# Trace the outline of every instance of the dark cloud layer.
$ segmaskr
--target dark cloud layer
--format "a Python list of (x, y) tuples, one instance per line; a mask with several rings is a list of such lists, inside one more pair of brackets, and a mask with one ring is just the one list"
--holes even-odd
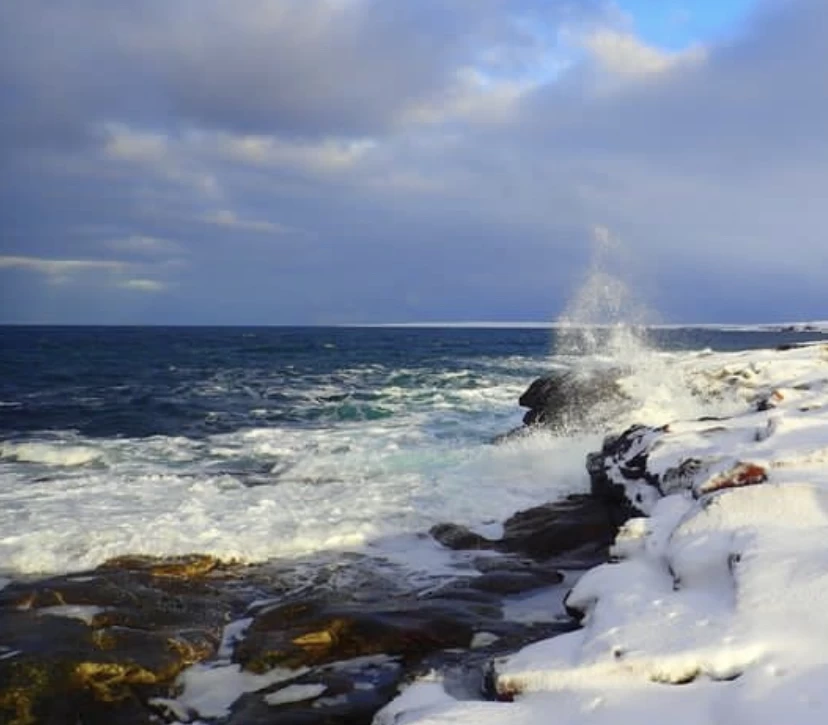
[(818, 0), (760, 4), (728, 42), (671, 53), (644, 45), (612, 3), (485, 0), (390, 2), (383, 0), (195, 0), (113, 3), (103, 0), (34, 0), (0, 5), (0, 189), (2, 320), (54, 322), (301, 323), (444, 319), (551, 319), (560, 313), (586, 273), (596, 226), (606, 226), (627, 257), (624, 279), (667, 320), (726, 321), (825, 317), (822, 278), (828, 259), (823, 191), (828, 185), (828, 5)]

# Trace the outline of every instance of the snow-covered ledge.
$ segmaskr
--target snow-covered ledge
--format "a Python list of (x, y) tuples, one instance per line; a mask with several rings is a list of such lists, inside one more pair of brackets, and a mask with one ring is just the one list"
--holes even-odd
[(569, 610), (583, 617), (580, 630), (534, 644), (494, 664), (494, 686), (502, 702), (458, 701), (444, 692), (437, 676), (415, 684), (377, 715), (376, 725), (485, 725), (491, 723), (516, 725), (668, 722), (672, 725), (716, 723), (731, 725), (821, 725), (828, 721), (828, 348), (816, 345), (792, 350), (700, 355), (684, 373), (689, 382), (713, 394), (732, 394), (741, 402), (728, 418), (678, 421), (659, 428), (636, 428), (608, 441), (602, 454), (590, 462), (591, 471), (604, 474), (603, 484), (617, 486), (646, 517), (631, 519), (621, 528), (613, 549), (613, 561), (587, 572), (566, 599)]

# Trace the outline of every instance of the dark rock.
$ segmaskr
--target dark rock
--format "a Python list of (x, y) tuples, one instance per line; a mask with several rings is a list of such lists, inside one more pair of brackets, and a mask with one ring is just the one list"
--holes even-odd
[(478, 618), (472, 609), (457, 603), (415, 601), (373, 606), (333, 605), (318, 601), (299, 605), (274, 606), (256, 615), (243, 641), (236, 649), (234, 659), (246, 669), (256, 672), (264, 672), (276, 666), (292, 667), (314, 666), (351, 658), (382, 654), (416, 657), (438, 649), (450, 647), (468, 647), (473, 635), (473, 622)]
[(475, 612), (482, 619), (498, 619), (502, 617), (501, 604), (501, 597), (494, 593), (470, 587), (471, 577), (465, 577), (452, 580), (439, 587), (421, 595), (422, 600), (435, 600), (446, 601), (450, 603), (464, 603), (470, 610)]
[(604, 503), (616, 528), (629, 518), (642, 515), (638, 500), (628, 496), (626, 484), (630, 482), (640, 482), (650, 485), (660, 496), (659, 477), (647, 469), (649, 452), (656, 443), (661, 434), (667, 430), (667, 426), (656, 428), (635, 424), (619, 435), (612, 435), (605, 438), (601, 451), (588, 454), (586, 464), (591, 482), (591, 492), (594, 497)]
[(586, 613), (584, 609), (574, 607), (570, 602), (570, 597), (571, 591), (563, 598), (563, 607), (569, 617), (579, 624), (581, 623)]
[(541, 588), (563, 580), (563, 576), (558, 573), (558, 580), (553, 582), (547, 580), (527, 571), (512, 572), (502, 571), (492, 571), (474, 578), (470, 583), (471, 587), (484, 591), (505, 595), (514, 595)]
[(228, 567), (208, 557), (195, 557), (185, 560), (140, 560), (133, 569), (128, 562), (109, 564), (94, 571), (28, 583), (13, 583), (0, 592), (0, 638), (8, 654), (0, 660), (0, 722), (149, 723), (153, 715), (146, 702), (151, 698), (171, 696), (175, 679), (185, 667), (214, 655), (227, 618), (240, 604), (233, 594), (217, 586), (217, 580), (231, 575)]
[(432, 537), (444, 546), (453, 550), (481, 550), (493, 548), (494, 542), (481, 535), (474, 532), (464, 526), (450, 523), (441, 523), (432, 527), (429, 532)]
[(496, 556), (480, 556), (473, 563), (476, 569), (482, 573), (496, 572), (529, 573), (541, 579), (547, 584), (557, 584), (563, 578), (555, 562), (542, 563), (530, 558), (525, 558), (508, 555), (500, 555)]
[[(394, 658), (377, 657), (336, 663), (319, 668), (286, 684), (280, 684), (262, 691), (245, 695), (234, 704), (228, 725), (363, 725), (371, 722), (376, 711), (389, 702), (397, 692), (405, 672), (401, 663)], [(325, 690), (320, 696), (304, 701), (273, 705), (267, 704), (266, 697), (294, 684), (312, 684), (325, 686)]]
[(777, 407), (777, 403), (784, 399), (784, 395), (778, 390), (773, 390), (771, 392), (761, 396), (755, 401), (755, 409), (759, 412), (763, 412), (771, 410)]
[[(556, 431), (564, 431), (597, 425), (608, 418), (610, 409), (627, 399), (617, 383), (618, 371), (606, 371), (581, 374), (571, 371), (564, 371), (537, 378), (519, 398), (519, 406), (529, 408), (522, 421), (527, 426), (544, 426)], [(606, 405), (607, 411), (597, 410), (601, 405)]]
[[(243, 616), (252, 620), (241, 641), (233, 643), (231, 659), (248, 671), (262, 673), (276, 666), (311, 668), (290, 681), (241, 696), (222, 723), (278, 723), (282, 725), (356, 725), (370, 722), (375, 712), (393, 697), (401, 682), (425, 668), (455, 667), (464, 686), (482, 689), (486, 658), (506, 653), (526, 644), (574, 628), (574, 621), (528, 624), (503, 620), (502, 597), (561, 583), (560, 569), (583, 568), (605, 561), (618, 524), (610, 467), (647, 480), (645, 445), (638, 451), (634, 432), (607, 440), (601, 453), (592, 458), (590, 472), (610, 483), (593, 485), (593, 496), (577, 496), (517, 513), (505, 521), (503, 537), (495, 542), (460, 525), (440, 524), (430, 531), (435, 540), (452, 549), (492, 551), (478, 555), (474, 563), (480, 575), (433, 581), (420, 591), (409, 591), (391, 563), (354, 555), (314, 558), (312, 569), (295, 562), (281, 568), (278, 564), (247, 567), (197, 555), (171, 558), (121, 557), (90, 572), (8, 585), (0, 594), (0, 722), (102, 725), (114, 722), (139, 725), (165, 719), (162, 702), (176, 697), (176, 677), (186, 666), (216, 657), (226, 623)], [(528, 400), (544, 407), (532, 424), (560, 425), (577, 415), (554, 396), (572, 393), (558, 384), (535, 387)], [(269, 706), (266, 697), (291, 684), (322, 684), (325, 693), (308, 701)], [(82, 612), (87, 621), (55, 615), (65, 606), (95, 607)], [(498, 639), (481, 649), (469, 649), (475, 633), (493, 633)]]
[(666, 493), (670, 493), (677, 490), (692, 490), (696, 479), (706, 468), (706, 463), (701, 459), (692, 457), (683, 460), (676, 466), (671, 467), (664, 471), (660, 485), (662, 490)]
[(573, 495), (561, 501), (547, 504), (516, 513), (505, 522), (503, 536), (497, 543), (497, 548), (501, 551), (524, 554), (537, 559), (548, 559), (588, 547), (598, 550), (604, 560), (617, 531), (603, 503), (594, 497), (585, 495)]

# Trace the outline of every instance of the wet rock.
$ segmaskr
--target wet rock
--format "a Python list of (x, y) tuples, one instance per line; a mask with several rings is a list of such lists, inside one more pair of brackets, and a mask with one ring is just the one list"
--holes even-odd
[[(317, 668), (286, 685), (282, 684), (260, 692), (245, 695), (234, 704), (227, 725), (360, 725), (371, 722), (375, 712), (392, 699), (397, 692), (404, 674), (404, 668), (398, 659), (384, 656), (377, 656), (344, 661)], [(303, 699), (290, 701), (293, 697), (287, 688), (313, 687), (319, 694)]]
[(519, 594), (544, 587), (554, 583), (560, 583), (564, 578), (559, 573), (557, 581), (551, 582), (529, 571), (516, 572), (500, 571), (492, 571), (473, 578), (469, 586), (480, 590), (505, 595)]
[[(583, 374), (573, 371), (561, 371), (536, 379), (519, 398), (519, 405), (529, 409), (522, 420), (525, 426), (544, 426), (556, 431), (579, 429), (589, 425), (595, 425), (608, 417), (609, 410), (626, 399), (617, 382), (619, 371), (605, 371)], [(597, 410), (602, 405), (606, 407), (606, 411)]]
[(503, 597), (493, 592), (489, 592), (471, 587), (472, 577), (465, 577), (447, 582), (443, 585), (422, 594), (421, 598), (428, 601), (433, 600), (445, 601), (450, 605), (462, 603), (466, 610), (473, 613), (481, 620), (492, 619), (499, 620), (502, 616), (501, 605)]
[[(562, 582), (564, 577), (554, 564), (554, 560), (545, 564), (526, 558), (505, 555), (499, 556), (480, 557), (473, 562), (476, 569), (484, 575), (473, 581), (473, 586), (480, 590), (506, 594), (518, 593), (542, 587), (553, 586)], [(499, 577), (504, 575), (514, 578), (511, 584), (507, 578), (501, 585)]]
[(437, 602), (433, 600), (369, 606), (333, 604), (321, 601), (273, 606), (256, 615), (247, 631), (246, 638), (236, 649), (235, 658), (245, 669), (255, 672), (264, 672), (276, 666), (291, 667), (314, 666), (356, 657), (381, 654), (416, 657), (438, 649), (453, 647), (468, 647), (474, 632), (472, 624), (476, 617), (473, 609), (460, 603)]
[[(565, 569), (582, 569), (605, 561), (621, 517), (612, 515), (613, 509), (598, 497), (589, 495), (572, 495), (564, 499), (515, 513), (504, 524), (504, 535), (498, 540), (485, 539), (463, 527), (450, 524), (439, 524), (436, 538), (450, 548), (493, 549), (502, 553), (525, 555), (536, 561), (554, 559), (554, 567)], [(497, 558), (476, 560), (476, 566), (484, 572), (509, 570), (531, 576), (538, 576), (548, 584), (559, 575), (555, 569), (530, 568), (512, 558), (499, 563)], [(496, 586), (496, 578), (491, 578), (492, 586)], [(516, 578), (513, 586), (518, 586)], [(528, 587), (529, 579), (524, 579)]]
[(228, 566), (213, 556), (201, 554), (188, 555), (162, 558), (149, 556), (137, 555), (116, 557), (103, 563), (97, 570), (104, 572), (120, 570), (148, 574), (152, 577), (188, 580), (202, 578), (211, 573), (228, 568)]
[[(435, 579), (412, 591), (391, 562), (355, 555), (320, 556), (309, 562), (278, 563), (249, 567), (201, 556), (164, 558), (121, 557), (91, 571), (26, 583), (12, 583), (0, 592), (0, 722), (23, 723), (145, 724), (200, 717), (180, 700), (180, 673), (191, 664), (210, 661), (242, 667), (244, 677), (267, 673), (276, 666), (295, 669), (295, 677), (243, 695), (232, 706), (229, 715), (209, 722), (343, 725), (369, 723), (374, 713), (394, 696), (402, 682), (429, 669), (456, 668), (460, 683), (481, 680), (485, 659), (572, 627), (572, 622), (528, 624), (503, 620), (502, 598), (561, 582), (559, 567), (575, 558), (606, 551), (602, 540), (585, 543), (589, 527), (595, 535), (596, 513), (577, 496), (564, 502), (517, 514), (506, 523), (504, 539), (494, 542), (461, 527), (446, 526), (436, 535), (449, 544), (493, 551), (479, 554), (473, 565), (481, 574)], [(584, 531), (576, 532), (575, 518)]]
[(429, 532), (434, 539), (447, 548), (454, 550), (483, 550), (493, 548), (494, 542), (462, 525), (447, 523), (441, 523), (432, 527)]
[(123, 723), (147, 723), (152, 716), (146, 702), (153, 697), (171, 694), (176, 677), (185, 667), (214, 655), (227, 617), (239, 607), (239, 600), (216, 582), (230, 575), (227, 567), (208, 557), (111, 563), (92, 571), (30, 583), (13, 583), (0, 592), (0, 640), (5, 648), (0, 667), (0, 721), (23, 723), (46, 722)]
[[(580, 560), (589, 556), (605, 561), (617, 529), (609, 514), (606, 506), (594, 496), (582, 495), (572, 495), (561, 501), (547, 504), (516, 513), (504, 522), (504, 534), (497, 544), (498, 551), (523, 554), (541, 560), (575, 553)], [(555, 562), (559, 566), (565, 562)]]
[(480, 556), (473, 561), (474, 568), (482, 573), (495, 572), (523, 572), (532, 574), (543, 580), (548, 584), (556, 584), (563, 577), (554, 562), (542, 562), (529, 558), (510, 555), (497, 555), (495, 556)]

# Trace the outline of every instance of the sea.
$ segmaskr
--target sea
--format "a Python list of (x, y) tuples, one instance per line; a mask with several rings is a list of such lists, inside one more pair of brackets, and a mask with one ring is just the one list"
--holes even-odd
[(435, 523), (451, 521), (496, 537), (503, 520), (516, 511), (589, 488), (583, 456), (598, 447), (605, 430), (540, 431), (494, 443), (498, 436), (522, 425), (518, 397), (536, 377), (552, 372), (622, 364), (639, 380), (634, 399), (610, 425), (666, 422), (696, 404), (670, 372), (669, 361), (704, 352), (772, 347), (825, 339), (821, 330), (804, 328), (666, 328), (578, 333), (589, 344), (571, 345), (573, 329), (479, 325), (470, 327), (0, 327), (0, 576), (11, 579), (86, 570), (123, 554), (166, 556), (199, 552), (250, 563), (325, 553), (370, 552), (415, 571), (443, 566), (427, 533)]

